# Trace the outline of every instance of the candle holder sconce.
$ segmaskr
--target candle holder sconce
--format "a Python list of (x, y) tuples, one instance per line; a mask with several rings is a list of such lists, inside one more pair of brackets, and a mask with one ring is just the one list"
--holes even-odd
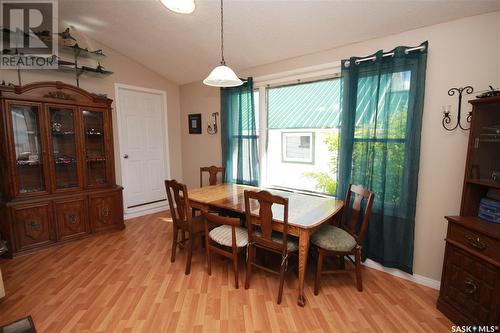
[[(459, 127), (463, 130), (468, 130), (471, 128), (466, 128), (462, 126), (461, 119), (462, 115), (461, 113), (462, 99), (463, 95), (468, 95), (473, 93), (474, 89), (470, 86), (459, 88), (451, 88), (448, 92), (448, 96), (453, 96), (458, 92), (458, 104), (457, 121), (455, 125), (451, 125), (452, 121), (451, 116), (450, 118), (451, 105), (443, 106), (443, 117), (442, 124), (444, 128), (448, 131), (452, 131)], [(466, 118), (466, 122), (470, 124), (473, 112), (469, 111)]]
[(217, 119), (219, 115), (219, 112), (215, 112), (211, 114), (211, 121), (208, 125), (207, 129), (207, 133), (211, 135), (215, 135), (218, 131), (217, 123)]

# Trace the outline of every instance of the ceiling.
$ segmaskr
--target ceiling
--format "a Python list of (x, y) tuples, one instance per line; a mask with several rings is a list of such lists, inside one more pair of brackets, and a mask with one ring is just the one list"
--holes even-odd
[[(224, 5), (225, 33), (225, 56), (227, 64), (237, 71), (243, 69), (332, 48), (351, 43), (379, 37), (468, 16), (500, 10), (500, 0), (393, 0), (389, 1), (361, 0), (356, 1), (298, 0), (225, 0)], [(176, 14), (168, 10), (157, 0), (59, 0), (61, 20), (72, 25), (92, 38), (124, 54), (178, 84), (183, 84), (203, 79), (220, 60), (220, 21), (220, 2), (210, 0), (196, 0), (196, 11), (190, 15)]]

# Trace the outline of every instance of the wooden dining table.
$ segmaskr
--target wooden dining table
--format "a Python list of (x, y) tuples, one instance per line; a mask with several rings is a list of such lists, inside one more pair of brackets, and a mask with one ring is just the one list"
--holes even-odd
[[(304, 281), (308, 255), (310, 235), (316, 231), (321, 225), (330, 221), (338, 214), (340, 213), (343, 206), (343, 201), (328, 197), (324, 197), (280, 190), (260, 188), (249, 186), (233, 184), (221, 184), (188, 190), (190, 204), (194, 208), (202, 210), (225, 210), (234, 212), (243, 216), (245, 212), (244, 190), (259, 190), (263, 189), (267, 190), (273, 194), (288, 198), (289, 202), (288, 227), (288, 233), (299, 238), (299, 279), (298, 302), (299, 306), (305, 306), (304, 285)], [(275, 204), (272, 209), (273, 211), (273, 229), (277, 231), (283, 231), (283, 208)], [(258, 206), (250, 208), (253, 210), (258, 210)]]

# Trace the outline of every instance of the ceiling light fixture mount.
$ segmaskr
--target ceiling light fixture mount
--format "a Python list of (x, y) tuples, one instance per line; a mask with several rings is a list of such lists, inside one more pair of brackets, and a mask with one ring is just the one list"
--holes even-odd
[(176, 13), (183, 14), (190, 14), (194, 12), (196, 6), (194, 0), (160, 0), (162, 4), (170, 10)]
[(205, 85), (217, 87), (233, 87), (242, 85), (243, 81), (238, 78), (238, 77), (230, 67), (226, 66), (224, 55), (224, 33), (223, 0), (221, 0), (221, 65), (214, 68), (208, 76), (203, 82)]

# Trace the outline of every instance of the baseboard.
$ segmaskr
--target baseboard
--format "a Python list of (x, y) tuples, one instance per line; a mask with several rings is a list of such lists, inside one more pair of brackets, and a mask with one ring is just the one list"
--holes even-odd
[(124, 213), (124, 219), (127, 220), (138, 217), (155, 213), (168, 210), (168, 203), (164, 202), (159, 202), (161, 203), (156, 203), (149, 205), (142, 206), (130, 209), (126, 209)]
[(412, 275), (401, 271), (397, 269), (389, 268), (385, 267), (378, 263), (372, 260), (367, 259), (363, 264), (368, 267), (387, 273), (391, 275), (405, 279), (434, 289), (439, 290), (440, 288), (440, 281), (429, 278), (421, 275), (415, 274)]

